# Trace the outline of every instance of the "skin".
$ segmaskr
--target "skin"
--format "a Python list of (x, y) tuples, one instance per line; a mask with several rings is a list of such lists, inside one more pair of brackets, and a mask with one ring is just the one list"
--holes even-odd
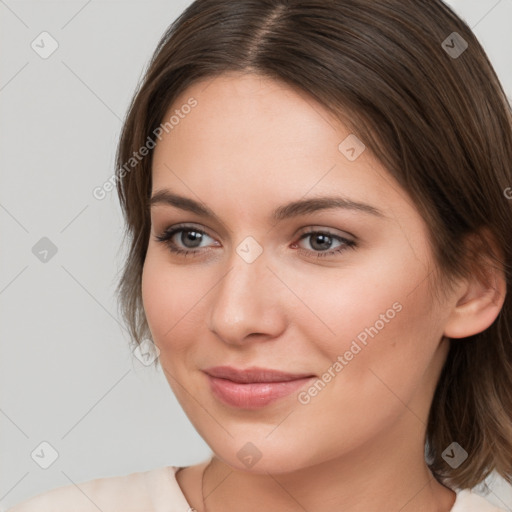
[[(204, 479), (207, 510), (365, 512), (372, 510), (411, 512), (450, 511), (456, 494), (433, 479), (424, 459), (424, 440), (429, 407), (450, 343), (447, 338), (468, 336), (486, 329), (498, 315), (504, 296), (504, 281), (494, 275), (493, 286), (462, 279), (445, 298), (434, 298), (428, 287), (435, 265), (427, 237), (427, 226), (409, 198), (367, 148), (354, 162), (347, 159), (337, 147), (351, 132), (309, 96), (282, 83), (253, 74), (228, 73), (190, 86), (169, 108), (166, 119), (192, 96), (199, 104), (159, 141), (154, 151), (152, 193), (165, 189), (206, 204), (219, 218), (209, 218), (162, 203), (151, 207), (151, 233), (143, 272), (142, 289), (145, 312), (167, 381), (190, 420), (215, 454)], [(211, 392), (203, 369), (215, 365), (256, 366), (321, 376), (349, 349), (352, 341), (397, 302), (403, 307), (325, 387), (305, 405), (298, 402), (297, 392), (257, 410), (236, 409), (219, 402)], [(268, 219), (272, 209), (291, 201), (336, 193), (376, 207), (384, 216), (340, 209), (318, 211), (277, 222)], [(175, 255), (155, 237), (180, 222), (206, 233), (196, 246), (184, 245), (180, 232), (172, 238), (178, 247), (198, 252), (194, 255)], [(202, 512), (201, 484), (205, 463), (180, 470), (176, 478), (191, 506)], [(314, 236), (300, 238), (310, 228), (356, 241), (356, 247), (323, 258)], [(250, 264), (235, 251), (247, 236), (253, 236), (264, 252)], [(236, 454), (249, 441), (263, 456), (249, 469)], [(333, 237), (325, 249), (333, 250), (343, 244)]]

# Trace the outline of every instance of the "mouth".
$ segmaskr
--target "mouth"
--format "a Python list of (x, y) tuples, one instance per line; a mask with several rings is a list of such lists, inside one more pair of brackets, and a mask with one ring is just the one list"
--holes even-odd
[(224, 366), (219, 366), (203, 370), (209, 380), (210, 388), (215, 397), (225, 404), (236, 408), (255, 409), (263, 407), (279, 399), (289, 395), (313, 380), (317, 376), (312, 374), (294, 374), (270, 369), (253, 367), (246, 369), (240, 369)]

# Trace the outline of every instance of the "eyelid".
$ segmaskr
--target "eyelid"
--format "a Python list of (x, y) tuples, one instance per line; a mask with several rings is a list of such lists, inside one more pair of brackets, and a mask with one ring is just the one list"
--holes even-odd
[(346, 239), (355, 242), (358, 240), (356, 236), (351, 233), (347, 231), (342, 231), (334, 230), (334, 228), (330, 228), (323, 226), (312, 226), (306, 227), (306, 231), (299, 231), (299, 236), (303, 236), (307, 234), (314, 233), (322, 233), (327, 234), (331, 236)]
[(195, 223), (191, 223), (183, 222), (185, 223), (168, 224), (166, 223), (162, 229), (158, 230), (154, 230), (163, 233), (169, 233), (175, 231), (183, 230), (184, 231), (188, 230), (192, 231), (196, 231), (206, 235), (215, 240), (215, 237), (209, 234), (207, 228), (205, 228), (201, 225)]

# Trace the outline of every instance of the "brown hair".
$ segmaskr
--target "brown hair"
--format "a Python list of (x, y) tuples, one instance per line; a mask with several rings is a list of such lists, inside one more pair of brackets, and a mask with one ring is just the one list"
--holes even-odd
[[(134, 96), (123, 126), (116, 158), (117, 189), (127, 224), (125, 234), (129, 239), (129, 252), (118, 287), (122, 315), (136, 344), (151, 336), (142, 305), (141, 278), (149, 237), (152, 153), (126, 167), (135, 152), (153, 137), (175, 98), (194, 82), (230, 71), (258, 73), (301, 89), (337, 115), (376, 156), (411, 197), (429, 228), (431, 246), (440, 270), (439, 280), (447, 287), (457, 278), (482, 271), (484, 259), (499, 265), (505, 272), (508, 292), (498, 317), (486, 331), (452, 343), (432, 402), (426, 436), (426, 459), (436, 479), (460, 488), (471, 488), (484, 480), (493, 470), (512, 483), (512, 310), (511, 306), (512, 202), (505, 197), (512, 184), (512, 110), (487, 55), (466, 23), (441, 1), (381, 0), (198, 0), (192, 3), (166, 31), (159, 43)], [(468, 452), (469, 458), (456, 469), (447, 464), (441, 454), (454, 440)], [(488, 237), (493, 237), (500, 254), (494, 254)], [(469, 236), (481, 244), (464, 245)]]

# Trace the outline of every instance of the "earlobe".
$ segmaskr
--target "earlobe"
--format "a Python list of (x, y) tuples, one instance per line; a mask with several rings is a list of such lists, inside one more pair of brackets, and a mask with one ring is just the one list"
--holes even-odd
[(502, 267), (497, 265), (495, 261), (491, 261), (487, 258), (480, 258), (486, 261), (481, 263), (469, 277), (464, 280), (463, 285), (458, 288), (453, 309), (445, 325), (444, 335), (449, 338), (462, 338), (474, 335), (484, 331), (494, 322), (502, 308), (507, 291), (505, 273)]

